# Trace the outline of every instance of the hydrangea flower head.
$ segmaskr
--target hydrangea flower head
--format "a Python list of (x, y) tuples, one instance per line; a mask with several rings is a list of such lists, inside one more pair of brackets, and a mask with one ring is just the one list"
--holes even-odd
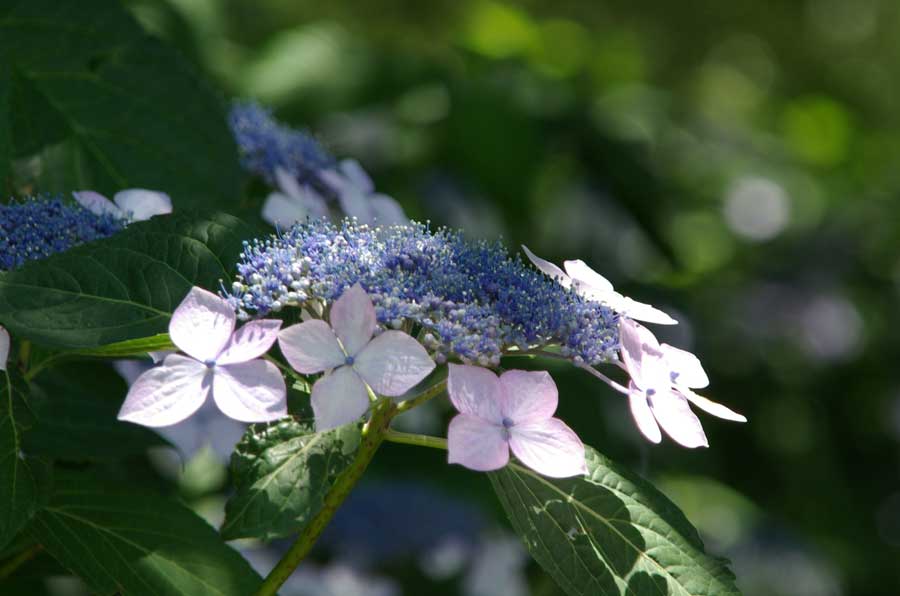
[(481, 367), (449, 364), (448, 390), (451, 402), (460, 413), (451, 421), (448, 431), (448, 461), (479, 471), (488, 471), (502, 468), (508, 463), (510, 450), (524, 464), (545, 476), (556, 477), (569, 477), (586, 473), (585, 450), (577, 435), (561, 420), (553, 417), (558, 403), (557, 387), (546, 371), (534, 372), (516, 370), (506, 371), (499, 377), (489, 370)]
[(613, 285), (604, 277), (596, 272), (581, 260), (568, 260), (564, 262), (565, 273), (556, 265), (537, 256), (523, 245), (523, 249), (530, 261), (540, 270), (566, 287), (570, 287), (586, 298), (607, 305), (615, 311), (628, 318), (652, 323), (669, 325), (678, 323), (672, 317), (648, 304), (638, 302), (615, 291)]
[(286, 416), (286, 389), (283, 377), (275, 365), (260, 358), (276, 341), (281, 321), (264, 319), (247, 323), (235, 331), (236, 316), (228, 303), (208, 291), (194, 287), (176, 309), (170, 321), (169, 332), (172, 342), (187, 355), (169, 354), (162, 365), (148, 370), (133, 383), (119, 414), (119, 419), (154, 427), (171, 425), (183, 420), (198, 410), (210, 394), (221, 411), (231, 418), (245, 422), (266, 422)]
[(56, 253), (63, 252), (81, 244), (108, 237), (124, 229), (127, 220), (110, 213), (96, 214), (77, 204), (66, 202), (59, 198), (33, 198), (0, 206), (0, 270), (10, 270), (18, 268), (28, 261), (45, 258)]
[(398, 328), (411, 322), (424, 328), (423, 342), (441, 361), (452, 355), (467, 363), (498, 364), (502, 354), (510, 349), (526, 350), (535, 346), (560, 345), (562, 353), (577, 363), (593, 364), (618, 359), (617, 318), (609, 308), (583, 298), (512, 257), (500, 243), (467, 242), (460, 233), (444, 229), (433, 230), (419, 223), (372, 227), (347, 219), (340, 227), (322, 219), (296, 225), (282, 234), (247, 245), (238, 264), (239, 277), (229, 289), (228, 299), (243, 318), (291, 307), (307, 308), (318, 303), (332, 303), (348, 288), (359, 283), (373, 301), (377, 322), (384, 328)]
[(0, 326), (0, 370), (6, 371), (7, 367), (7, 363), (9, 355), (11, 340), (8, 332), (4, 327)]
[(90, 190), (78, 191), (72, 193), (77, 202), (93, 213), (99, 216), (109, 215), (115, 218), (132, 222), (146, 220), (156, 215), (168, 214), (172, 212), (172, 203), (170, 197), (166, 194), (161, 192), (137, 188), (117, 192), (112, 201), (101, 194)]
[(666, 344), (661, 344), (649, 330), (632, 320), (622, 319), (621, 324), (622, 360), (631, 378), (628, 389), (629, 406), (639, 429), (650, 441), (658, 444), (661, 440), (660, 426), (676, 442), (690, 448), (709, 445), (699, 419), (691, 410), (690, 403), (720, 418), (741, 422), (745, 422), (746, 418), (721, 405), (697, 394), (692, 390), (709, 386), (708, 378), (699, 361), (693, 354)]
[(332, 306), (330, 314), (330, 325), (321, 320), (311, 320), (283, 329), (279, 335), (279, 344), (283, 354), (294, 369), (303, 374), (328, 373), (314, 383), (311, 398), (317, 431), (327, 430), (359, 419), (369, 407), (368, 385), (377, 394), (393, 397), (401, 396), (429, 375), (436, 365), (421, 344), (407, 334), (400, 331), (385, 331), (373, 338), (376, 328), (375, 308), (365, 291), (357, 284), (345, 291)]

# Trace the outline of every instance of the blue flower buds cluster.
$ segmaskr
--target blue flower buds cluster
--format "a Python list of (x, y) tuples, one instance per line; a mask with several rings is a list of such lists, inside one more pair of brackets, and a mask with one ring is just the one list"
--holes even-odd
[(108, 237), (123, 229), (127, 221), (109, 214), (98, 215), (73, 202), (66, 202), (59, 198), (33, 198), (18, 202), (12, 202), (6, 205), (0, 204), (0, 270), (12, 270), (31, 260), (41, 259), (56, 253), (62, 252), (80, 244)]
[(337, 161), (321, 145), (316, 139), (306, 132), (283, 126), (274, 119), (270, 111), (253, 102), (236, 102), (229, 113), (229, 124), (237, 143), (242, 166), (247, 170), (262, 177), (270, 186), (276, 186), (275, 172), (278, 167), (291, 174), (302, 184), (310, 184), (320, 190), (319, 171), (336, 168)]
[(441, 359), (454, 355), (465, 362), (496, 366), (502, 354), (511, 348), (526, 350), (549, 345), (560, 345), (563, 354), (577, 362), (592, 365), (615, 358), (618, 346), (617, 317), (609, 308), (585, 299), (512, 256), (500, 243), (467, 242), (460, 232), (443, 229), (433, 230), (419, 223), (372, 227), (347, 219), (340, 226), (321, 219), (297, 225), (283, 234), (246, 244), (238, 265), (238, 279), (222, 292), (242, 319), (288, 308), (332, 302), (353, 285), (359, 282), (374, 302), (379, 323), (386, 328), (401, 328), (409, 321), (421, 326), (421, 341)]

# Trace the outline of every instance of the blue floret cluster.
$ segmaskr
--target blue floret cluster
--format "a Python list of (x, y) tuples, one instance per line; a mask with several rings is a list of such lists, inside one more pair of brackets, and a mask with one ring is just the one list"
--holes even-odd
[(373, 299), (379, 323), (385, 328), (406, 328), (410, 321), (422, 327), (422, 342), (441, 360), (452, 355), (470, 364), (497, 365), (503, 352), (555, 345), (576, 363), (592, 365), (615, 358), (618, 345), (617, 316), (605, 306), (584, 299), (508, 253), (501, 243), (466, 241), (461, 232), (419, 224), (368, 227), (348, 218), (338, 225), (320, 219), (296, 225), (285, 233), (247, 243), (238, 264), (238, 278), (222, 292), (243, 319), (279, 311), (286, 307), (315, 307), (332, 302), (353, 284), (360, 283)]
[(126, 221), (110, 215), (96, 215), (74, 202), (66, 202), (59, 198), (33, 198), (0, 206), (0, 270), (10, 270), (18, 268), (28, 261), (45, 258), (53, 254), (65, 251), (77, 245), (111, 236), (125, 227)]
[(270, 186), (276, 186), (275, 170), (280, 167), (293, 176), (302, 184), (309, 184), (321, 191), (319, 173), (323, 170), (336, 168), (336, 159), (327, 152), (315, 138), (306, 132), (284, 126), (274, 119), (271, 111), (253, 102), (236, 102), (229, 113), (229, 124), (238, 146), (242, 166), (247, 170), (262, 177)]

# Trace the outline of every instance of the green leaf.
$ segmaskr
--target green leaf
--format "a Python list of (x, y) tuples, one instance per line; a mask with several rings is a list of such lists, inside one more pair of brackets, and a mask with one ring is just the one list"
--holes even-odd
[(27, 453), (51, 458), (76, 461), (119, 459), (146, 452), (149, 447), (171, 445), (168, 441), (148, 428), (117, 420), (117, 414), (128, 388), (123, 379), (107, 364), (96, 362), (83, 362), (62, 366), (42, 375), (37, 384), (41, 394), (33, 396), (31, 403), (37, 420), (24, 437), (24, 446)]
[(5, 546), (28, 521), (40, 504), (45, 491), (46, 469), (38, 462), (30, 458), (25, 459), (22, 449), (23, 426), (17, 415), (25, 405), (27, 386), (10, 371), (0, 371), (0, 547)]
[(228, 595), (243, 596), (254, 593), (262, 581), (241, 556), (227, 545), (205, 521), (180, 503), (163, 497), (124, 491), (101, 483), (88, 474), (71, 472), (58, 474), (54, 499), (34, 517), (28, 529), (51, 555), (86, 582), (92, 591), (103, 594), (121, 593), (131, 595)]
[(123, 341), (88, 349), (76, 350), (74, 354), (80, 356), (102, 357), (107, 358), (124, 358), (136, 356), (142, 356), (152, 351), (176, 350), (170, 338), (168, 333), (161, 333), (152, 336)]
[(0, 322), (14, 335), (50, 347), (74, 349), (94, 349), (107, 344), (142, 338), (166, 331), (170, 315), (194, 284), (218, 292), (219, 281), (231, 278), (244, 239), (254, 236), (253, 229), (234, 217), (222, 214), (198, 218), (187, 212), (136, 223), (111, 238), (87, 244), (42, 260), (30, 262), (20, 269), (0, 275)]
[(706, 555), (698, 534), (675, 505), (649, 483), (587, 447), (588, 474), (584, 477), (561, 479), (546, 478), (516, 462), (489, 475), (494, 488), (516, 531), (522, 538), (531, 554), (569, 595), (624, 594), (634, 595), (717, 596), (739, 594), (726, 561)]
[(301, 530), (323, 507), (323, 500), (336, 480), (353, 461), (360, 444), (361, 426), (355, 422), (323, 433), (314, 433), (312, 423), (284, 420), (270, 426), (254, 425), (248, 430), (232, 455), (232, 469), (236, 491), (226, 505), (226, 517), (222, 532), (226, 539), (249, 537), (268, 539), (286, 536)]
[[(84, 154), (89, 186), (107, 194), (132, 186), (168, 191), (177, 207), (212, 203), (220, 198), (237, 198), (242, 181), (235, 144), (227, 125), (225, 104), (178, 53), (146, 34), (118, 2), (111, 0), (84, 0), (74, 3), (51, 0), (20, 0), (6, 3), (0, 14), (0, 54), (12, 69), (11, 109), (5, 114), (0, 110), (0, 130), (11, 129), (13, 156), (31, 155), (48, 144), (74, 140)], [(45, 191), (69, 192), (72, 188), (41, 188)]]

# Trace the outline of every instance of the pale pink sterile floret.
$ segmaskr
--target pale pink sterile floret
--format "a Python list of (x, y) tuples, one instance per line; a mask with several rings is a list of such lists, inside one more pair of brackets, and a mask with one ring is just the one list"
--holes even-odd
[(293, 175), (279, 167), (274, 171), (279, 190), (269, 194), (263, 206), (261, 215), (264, 220), (274, 226), (289, 226), (298, 221), (304, 221), (309, 218), (327, 217), (329, 212), (325, 199), (316, 191), (308, 185), (301, 186)]
[(156, 215), (172, 213), (172, 203), (170, 198), (166, 193), (144, 189), (136, 188), (121, 191), (115, 194), (112, 202), (102, 194), (90, 190), (78, 191), (72, 193), (77, 202), (90, 211), (98, 215), (111, 215), (117, 218), (122, 218), (133, 222), (146, 220)]
[(369, 408), (369, 394), (367, 384), (375, 394), (399, 398), (430, 374), (436, 366), (424, 347), (408, 334), (393, 330), (385, 331), (373, 338), (377, 324), (374, 304), (358, 283), (344, 292), (332, 305), (330, 313), (330, 325), (322, 320), (309, 320), (284, 329), (279, 334), (279, 346), (286, 359), (295, 370), (303, 374), (327, 373), (313, 385), (311, 399), (317, 431), (327, 430), (359, 419)]
[(448, 390), (451, 401), (460, 413), (451, 421), (448, 431), (448, 461), (479, 471), (499, 470), (508, 463), (510, 450), (523, 464), (548, 477), (568, 477), (586, 473), (585, 448), (577, 436), (563, 421), (553, 417), (558, 404), (558, 392), (551, 376), (545, 371), (536, 372), (516, 370), (504, 372), (499, 378), (490, 370), (476, 366), (449, 364)]
[(7, 363), (9, 355), (11, 340), (8, 332), (4, 327), (0, 326), (0, 370), (6, 371), (7, 367)]
[(166, 356), (161, 366), (148, 370), (133, 382), (119, 414), (119, 419), (155, 427), (172, 425), (185, 419), (198, 410), (210, 394), (220, 410), (228, 416), (242, 422), (268, 422), (287, 415), (285, 382), (278, 368), (272, 363), (261, 358), (276, 341), (282, 321), (266, 319), (251, 321), (235, 331), (236, 315), (224, 299), (195, 286), (175, 310), (169, 324), (169, 333), (172, 341), (185, 355), (174, 353)]
[(628, 388), (628, 395), (630, 410), (641, 433), (652, 442), (659, 443), (662, 437), (660, 427), (674, 440), (685, 447), (709, 446), (699, 418), (691, 411), (690, 403), (718, 417), (734, 421), (745, 422), (747, 418), (721, 405), (697, 394), (692, 390), (708, 386), (709, 380), (699, 360), (691, 353), (666, 344), (660, 344), (654, 335), (646, 328), (632, 320), (624, 318), (620, 321), (621, 356), (624, 366), (631, 378)]
[(583, 298), (604, 304), (614, 311), (628, 318), (652, 323), (668, 325), (678, 324), (676, 320), (664, 312), (650, 305), (636, 301), (615, 291), (611, 282), (580, 260), (568, 260), (564, 262), (565, 272), (554, 264), (537, 256), (523, 245), (523, 249), (530, 261), (540, 270), (567, 288), (572, 288)]

